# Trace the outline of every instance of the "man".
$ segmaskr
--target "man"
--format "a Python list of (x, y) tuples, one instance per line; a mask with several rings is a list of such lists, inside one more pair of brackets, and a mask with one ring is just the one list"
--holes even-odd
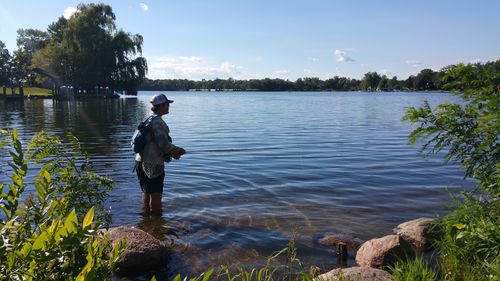
[(169, 133), (169, 129), (167, 125), (161, 117), (169, 113), (169, 105), (174, 102), (168, 99), (164, 94), (158, 94), (152, 97), (150, 101), (152, 105), (153, 116), (151, 122), (151, 127), (150, 132), (146, 137), (146, 144), (141, 156), (138, 152), (135, 157), (137, 174), (141, 188), (143, 192), (143, 202), (146, 213), (161, 214), (161, 201), (164, 183), (165, 172), (164, 170), (165, 166), (164, 162), (169, 162), (171, 157), (177, 160), (187, 152), (184, 149), (173, 144)]

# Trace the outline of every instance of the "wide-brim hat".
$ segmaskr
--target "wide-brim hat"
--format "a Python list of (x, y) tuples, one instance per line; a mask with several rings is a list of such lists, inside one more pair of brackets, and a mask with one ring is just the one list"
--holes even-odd
[(166, 103), (171, 103), (175, 102), (173, 100), (169, 100), (164, 94), (157, 94), (152, 97), (150, 101), (152, 105), (158, 105)]

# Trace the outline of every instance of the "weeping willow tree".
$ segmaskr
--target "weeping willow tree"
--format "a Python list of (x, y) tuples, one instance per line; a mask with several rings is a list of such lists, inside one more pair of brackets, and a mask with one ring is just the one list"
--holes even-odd
[(103, 4), (79, 4), (76, 12), (68, 19), (61, 17), (47, 28), (48, 37), (44, 47), (34, 54), (32, 62), (32, 67), (49, 74), (53, 77), (57, 77), (59, 83), (73, 86), (80, 89), (92, 92), (96, 86), (107, 87), (116, 91), (125, 91), (131, 94), (137, 93), (137, 89), (147, 72), (147, 64), (146, 59), (142, 57), (142, 50), (143, 38), (140, 34), (133, 35), (117, 28), (115, 24), (115, 15), (110, 6)]

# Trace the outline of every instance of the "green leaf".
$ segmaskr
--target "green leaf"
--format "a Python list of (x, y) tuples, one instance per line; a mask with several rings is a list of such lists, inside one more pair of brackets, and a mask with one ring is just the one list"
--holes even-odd
[(32, 248), (32, 244), (28, 242), (26, 242), (22, 248), (20, 252), (21, 256), (23, 259), (27, 257), (31, 251)]
[(151, 281), (157, 281), (156, 277), (155, 276), (154, 274), (151, 279)]
[(78, 219), (77, 218), (75, 210), (73, 209), (69, 215), (67, 217), (64, 225), (66, 230), (67, 230), (68, 234), (75, 233), (77, 232)]
[(16, 184), (18, 186), (22, 186), (22, 185), (24, 181), (23, 177), (16, 173), (14, 173), (11, 178), (14, 184)]
[(93, 221), (94, 215), (94, 207), (92, 207), (87, 213), (84, 218), (83, 223), (83, 227), (84, 231)]
[(213, 274), (214, 270), (213, 268), (204, 273), (202, 281), (208, 281), (211, 275)]
[(45, 243), (48, 239), (47, 234), (46, 232), (42, 232), (37, 238), (34, 242), (32, 248), (32, 250), (38, 250), (40, 249), (45, 250)]
[(459, 224), (454, 224), (453, 226), (460, 230), (464, 229), (464, 228), (467, 226), (461, 223), (457, 223)]

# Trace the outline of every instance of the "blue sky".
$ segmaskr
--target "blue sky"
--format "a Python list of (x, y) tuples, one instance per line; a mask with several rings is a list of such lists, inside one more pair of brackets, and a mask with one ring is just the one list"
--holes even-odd
[[(111, 5), (116, 16), (117, 27), (131, 33), (139, 33), (144, 37), (143, 54), (147, 59), (149, 68), (148, 77), (154, 79), (174, 78), (201, 79), (228, 78), (243, 79), (271, 77), (294, 80), (300, 77), (316, 77), (326, 79), (336, 75), (360, 79), (367, 72), (372, 71), (404, 79), (426, 67), (437, 70), (447, 65), (463, 62), (467, 63), (500, 59), (500, 0), (469, 1), (453, 0), (385, 1), (285, 0), (171, 0), (141, 1), (117, 0), (102, 2)], [(45, 30), (50, 23), (77, 7), (78, 3), (87, 3), (93, 1), (19, 0), (0, 0), (0, 38), (11, 52), (16, 48), (16, 30), (20, 28), (34, 28)]]

